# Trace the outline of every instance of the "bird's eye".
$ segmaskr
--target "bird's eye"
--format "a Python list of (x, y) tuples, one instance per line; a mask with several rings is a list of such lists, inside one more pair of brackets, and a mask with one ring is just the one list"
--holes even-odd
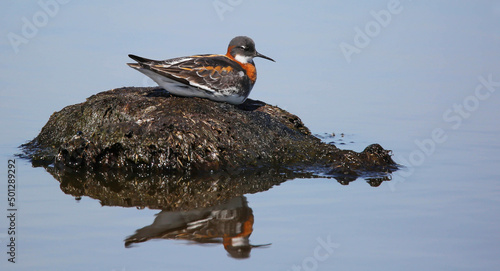
[(244, 46), (240, 46), (240, 48), (246, 51), (248, 50), (248, 47), (243, 45)]

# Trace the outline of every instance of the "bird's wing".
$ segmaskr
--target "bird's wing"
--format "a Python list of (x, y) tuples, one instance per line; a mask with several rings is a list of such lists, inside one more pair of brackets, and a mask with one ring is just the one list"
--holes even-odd
[(142, 67), (147, 68), (161, 75), (185, 84), (190, 85), (210, 91), (220, 91), (224, 92), (226, 90), (230, 92), (236, 88), (244, 87), (241, 84), (248, 84), (248, 78), (241, 78), (246, 76), (243, 68), (235, 62), (223, 55), (196, 55), (194, 56), (177, 58), (161, 61), (156, 61), (133, 56), (132, 59), (137, 60)]

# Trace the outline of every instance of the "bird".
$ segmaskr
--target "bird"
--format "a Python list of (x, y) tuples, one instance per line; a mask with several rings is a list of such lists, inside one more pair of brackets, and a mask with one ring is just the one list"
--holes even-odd
[(256, 81), (257, 75), (255, 65), (253, 61), (254, 57), (260, 57), (275, 62), (273, 59), (257, 52), (254, 41), (250, 38), (246, 36), (237, 36), (230, 41), (225, 55), (219, 54), (204, 54), (180, 57), (164, 60), (153, 60), (131, 54), (127, 55), (138, 63), (127, 63), (127, 65), (146, 75), (170, 93), (178, 96), (206, 98), (218, 102), (224, 102), (236, 105), (244, 103), (251, 91)]

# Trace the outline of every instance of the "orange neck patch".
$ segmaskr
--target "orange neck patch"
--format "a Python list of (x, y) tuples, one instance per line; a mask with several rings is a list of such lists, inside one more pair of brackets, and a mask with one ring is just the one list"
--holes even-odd
[(255, 83), (257, 77), (256, 70), (255, 66), (251, 63), (242, 63), (238, 61), (231, 55), (231, 50), (235, 47), (233, 46), (229, 46), (228, 49), (226, 56), (227, 57), (236, 62), (245, 70), (246, 74), (249, 78), (251, 80), (252, 84)]

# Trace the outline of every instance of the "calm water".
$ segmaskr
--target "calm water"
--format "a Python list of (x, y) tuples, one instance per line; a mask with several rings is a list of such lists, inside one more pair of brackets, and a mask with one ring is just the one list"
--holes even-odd
[[(487, 1), (372, 1), (348, 3), (334, 1), (271, 3), (264, 1), (208, 1), (202, 4), (191, 2), (80, 1), (56, 2), (47, 0), (20, 5), (15, 0), (0, 3), (0, 73), (1, 175), (0, 270), (203, 270), (458, 270), (495, 270), (500, 264), (500, 133), (500, 33), (500, 4)], [(298, 115), (313, 132), (321, 135), (333, 132), (337, 135), (324, 141), (334, 141), (339, 147), (359, 151), (373, 142), (394, 151), (394, 160), (406, 166), (376, 188), (362, 178), (344, 185), (331, 178), (299, 178), (288, 180), (269, 175), (261, 180), (236, 176), (196, 181), (202, 190), (208, 182), (241, 185), (240, 193), (227, 193), (228, 203), (193, 208), (195, 199), (179, 196), (181, 208), (170, 207), (165, 210), (134, 207), (134, 190), (116, 186), (109, 176), (87, 187), (87, 194), (82, 195), (81, 179), (70, 176), (62, 179), (50, 171), (17, 158), (16, 264), (8, 263), (7, 160), (20, 152), (17, 146), (35, 137), (53, 112), (68, 105), (82, 102), (90, 95), (116, 87), (154, 85), (151, 81), (126, 66), (128, 52), (152, 58), (167, 58), (198, 53), (225, 53), (228, 40), (237, 35), (248, 35), (256, 41), (258, 51), (275, 59), (276, 63), (255, 59), (260, 77), (250, 97), (275, 104)], [(198, 234), (235, 237), (235, 232), (241, 233), (237, 238), (220, 238), (215, 242), (171, 238)], [(140, 182), (151, 185), (162, 183), (157, 176)], [(231, 249), (232, 244), (250, 248), (239, 252)], [(168, 229), (170, 234), (159, 238), (158, 229)], [(249, 189), (253, 184), (263, 185), (259, 192)], [(153, 195), (148, 200), (161, 202), (161, 196)]]

